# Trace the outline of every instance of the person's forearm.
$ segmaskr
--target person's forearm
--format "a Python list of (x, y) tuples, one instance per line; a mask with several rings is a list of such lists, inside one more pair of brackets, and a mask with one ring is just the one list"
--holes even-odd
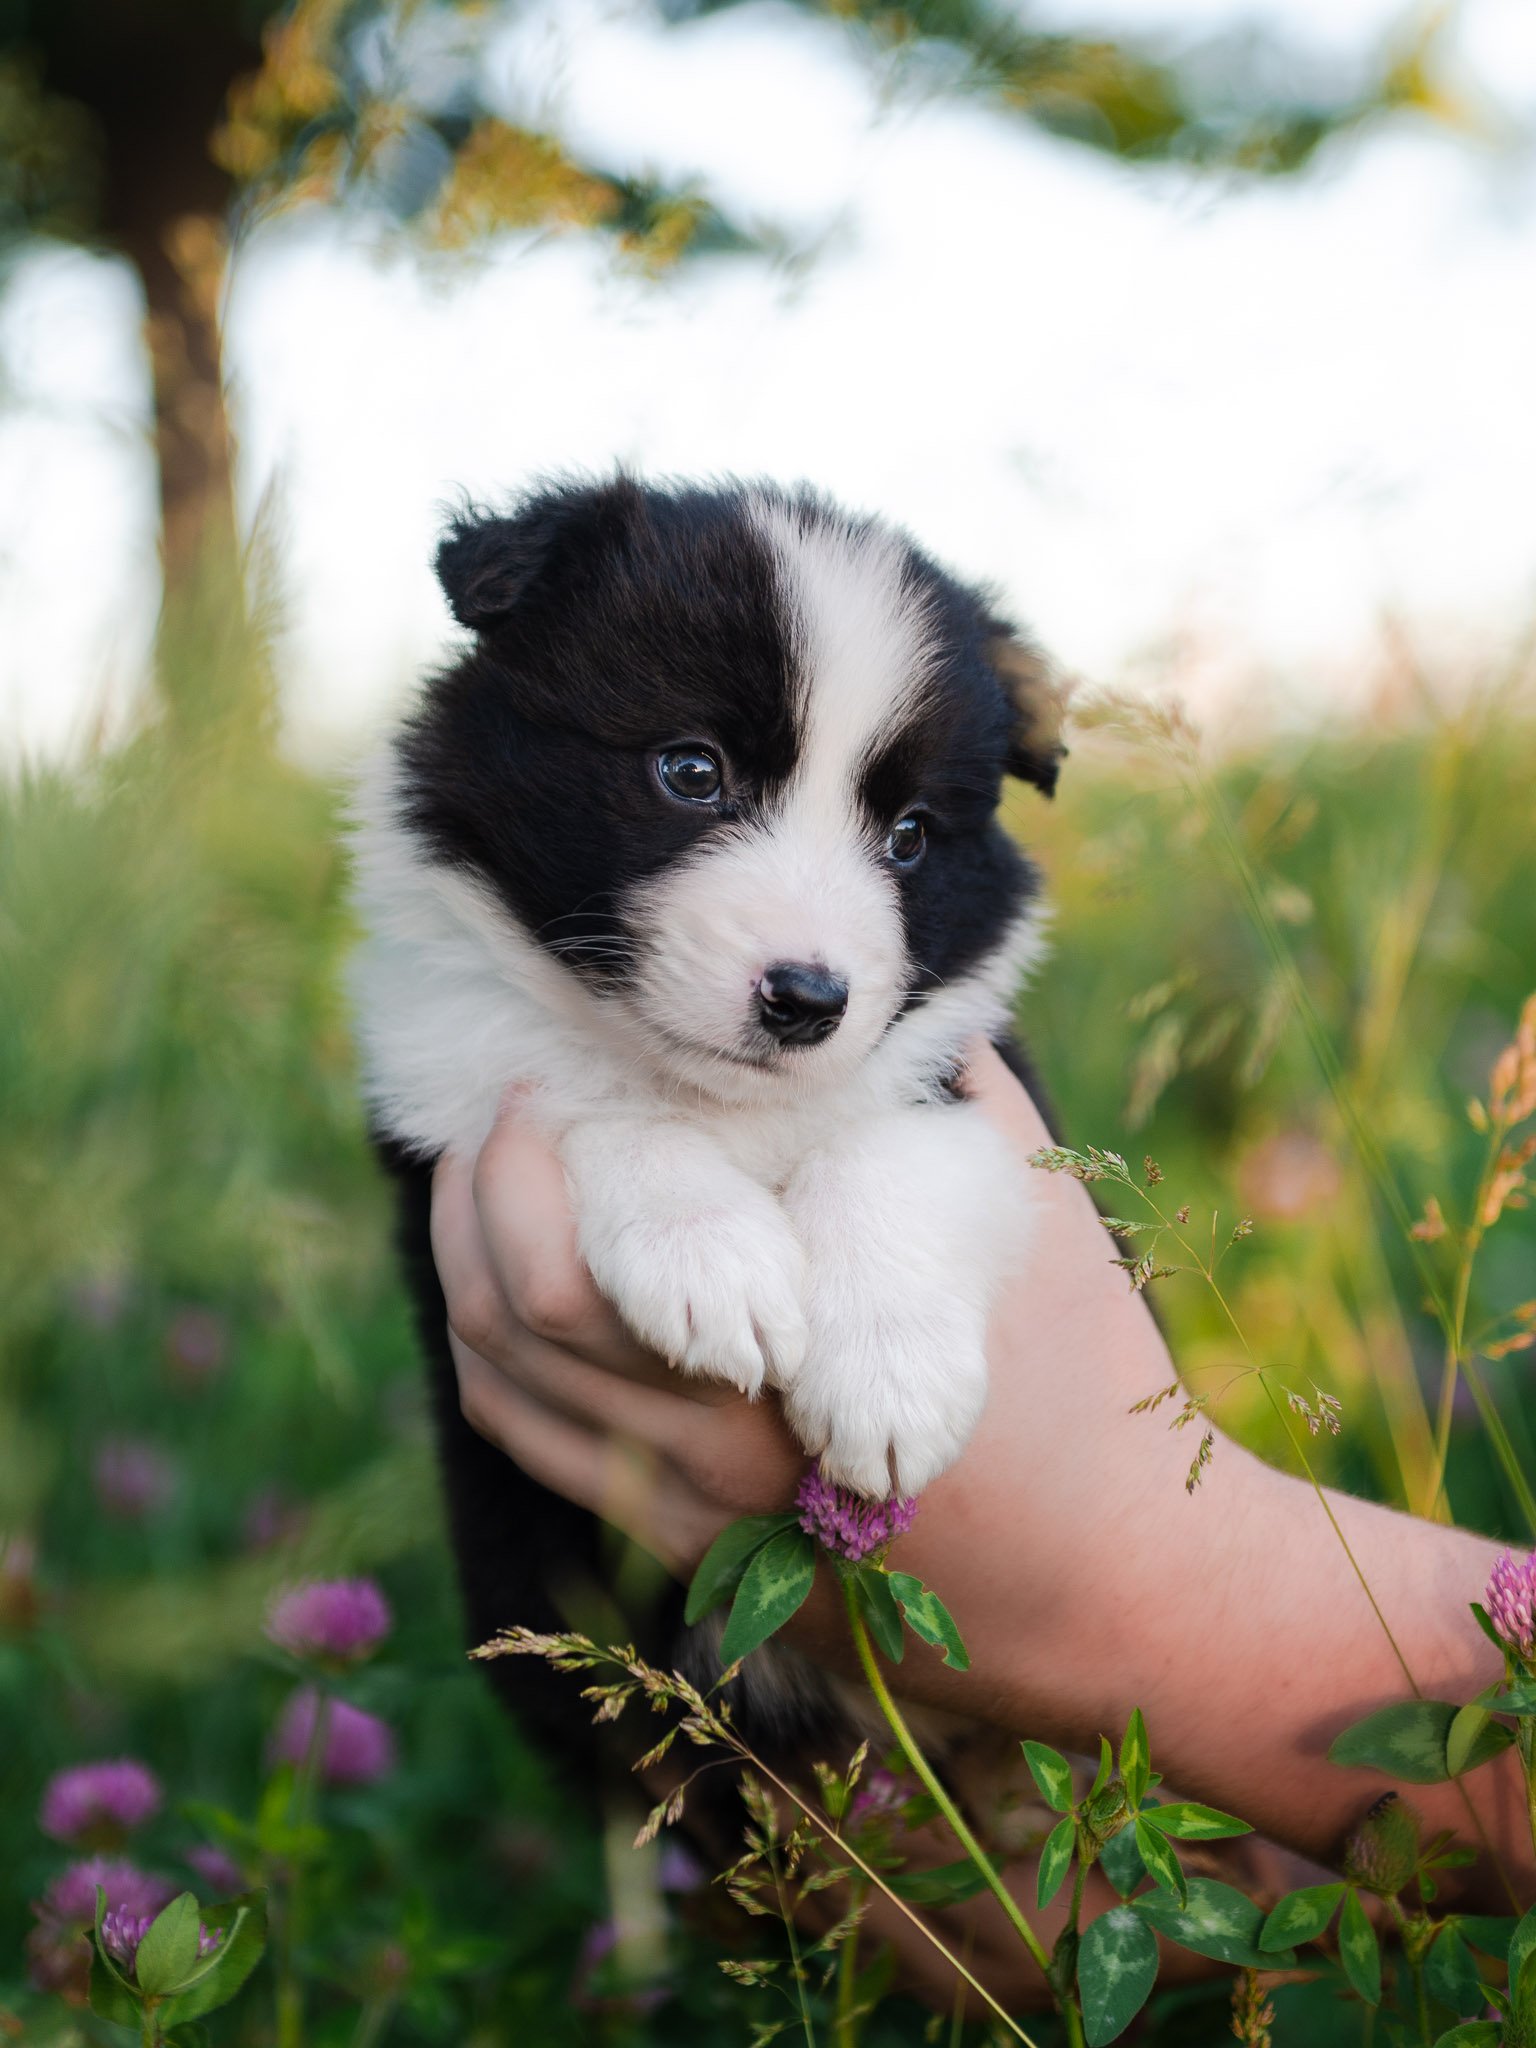
[[(1182, 1393), (1149, 1414), (1130, 1411), (1176, 1378), (1143, 1298), (1101, 1284), (1111, 1246), (1076, 1182), (1039, 1175), (1031, 1261), (996, 1320), (993, 1393), (978, 1436), (959, 1466), (932, 1487), (896, 1562), (930, 1582), (955, 1613), (974, 1662), (968, 1674), (951, 1673), (914, 1647), (896, 1678), (904, 1692), (1091, 1756), (1102, 1733), (1116, 1738), (1134, 1706), (1146, 1714), (1158, 1766), (1181, 1791), (1237, 1813), (1276, 1840), (1326, 1862), (1387, 1779), (1327, 1761), (1332, 1737), (1374, 1708), (1412, 1694), (1464, 1701), (1500, 1674), (1499, 1658), (1470, 1617), (1497, 1549), (1484, 1539), (1332, 1493), (1323, 1502), (1305, 1478), (1273, 1470), (1222, 1438), (1193, 1495), (1184, 1484), (1205, 1421), (1170, 1431)], [(1511, 1870), (1532, 1864), (1523, 1790), (1508, 1756), (1464, 1781), (1487, 1835)], [(1451, 1785), (1406, 1788), (1427, 1823), (1479, 1842), (1463, 1791)], [(1045, 1138), (1021, 1094), (1004, 1105), (1021, 1150)], [(842, 1662), (838, 1614), (813, 1615), (814, 1653)], [(1347, 1542), (1407, 1663), (1406, 1675), (1345, 1551)], [(1022, 1371), (1018, 1345), (1060, 1360), (1051, 1375)], [(1050, 1289), (1031, 1289), (1030, 1271), (1051, 1273)], [(1494, 1879), (1485, 1864), (1475, 1882), (1489, 1897)]]
[[(1063, 1585), (1055, 1626), (1030, 1643), (1001, 1635), (1007, 1694), (1020, 1714), (1045, 1708), (1038, 1666), (1069, 1673), (1053, 1727), (1057, 1739), (1082, 1749), (1101, 1731), (1115, 1733), (1138, 1704), (1147, 1716), (1158, 1765), (1181, 1790), (1239, 1814), (1267, 1835), (1323, 1862), (1336, 1858), (1350, 1828), (1391, 1780), (1327, 1761), (1328, 1744), (1348, 1724), (1417, 1688), (1425, 1697), (1464, 1701), (1500, 1675), (1500, 1661), (1467, 1612), (1484, 1585), (1496, 1548), (1484, 1540), (1340, 1495), (1327, 1496), (1337, 1532), (1312, 1488), (1222, 1444), (1220, 1472), (1200, 1498), (1169, 1500), (1163, 1512), (1144, 1502), (1123, 1572), (1108, 1586)], [(1508, 1868), (1530, 1870), (1531, 1850), (1519, 1771), (1510, 1756), (1464, 1781), (1487, 1837)], [(1462, 1790), (1444, 1785), (1405, 1788), (1429, 1828), (1452, 1828), (1470, 1844), (1479, 1837)], [(1376, 1600), (1379, 1620), (1344, 1550), (1346, 1541)], [(977, 1640), (988, 1638), (995, 1624), (978, 1616)]]

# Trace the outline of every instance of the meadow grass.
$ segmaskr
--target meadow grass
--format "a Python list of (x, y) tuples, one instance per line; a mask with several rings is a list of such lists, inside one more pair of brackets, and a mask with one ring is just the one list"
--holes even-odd
[[(283, 759), (264, 649), (215, 590), (166, 634), (159, 707), (130, 741), (70, 769), (22, 774), (0, 790), (0, 1966), (0, 2023), (61, 2046), (123, 2037), (27, 1983), (30, 1910), (64, 1860), (36, 1823), (49, 1773), (85, 1757), (143, 1756), (167, 1784), (168, 1809), (135, 1847), (140, 1860), (189, 1883), (185, 1850), (260, 1807), (270, 1732), (295, 1675), (261, 1633), (270, 1596), (299, 1577), (367, 1571), (388, 1589), (397, 1626), (351, 1696), (394, 1728), (400, 1761), (380, 1782), (326, 1795), (326, 1844), (304, 1957), (310, 2043), (735, 2042), (748, 2038), (742, 1990), (718, 1974), (744, 1933), (719, 1893), (658, 1890), (656, 1852), (619, 1876), (632, 1816), (577, 1818), (465, 1661), (385, 1194), (367, 1151), (339, 982), (348, 937), (336, 785)], [(1536, 709), (1522, 683), (1503, 679), (1444, 714), (1411, 688), (1376, 718), (1233, 750), (1196, 774), (1176, 733), (1083, 730), (1054, 809), (1016, 792), (1009, 815), (1049, 875), (1056, 946), (1020, 1011), (1068, 1138), (1154, 1154), (1182, 1195), (1256, 1229), (1225, 1277), (1248, 1342), (1304, 1393), (1336, 1396), (1344, 1428), (1306, 1440), (1324, 1480), (1521, 1540), (1531, 1536), (1511, 1469), (1536, 1474), (1526, 1351), (1476, 1364), (1481, 1412), (1426, 1300), (1425, 1259), (1455, 1284), (1441, 1244), (1410, 1242), (1402, 1216), (1468, 1212), (1485, 1156), (1467, 1112), (1536, 977)], [(1220, 1421), (1263, 1455), (1290, 1462), (1294, 1429), (1235, 1368), (1231, 1332), (1206, 1289), (1179, 1280), (1159, 1300), (1187, 1386), (1224, 1395)], [(1513, 1212), (1481, 1248), (1464, 1319), (1468, 1354), (1533, 1288), (1536, 1221)], [(664, 2000), (613, 1990), (594, 1961), (617, 1882), (629, 1914), (652, 1912)], [(1222, 1991), (1159, 1998), (1147, 2039), (1208, 2039), (1225, 2022)], [(271, 1992), (262, 1975), (210, 2027), (220, 2043), (272, 2039)], [(861, 2036), (874, 2045), (923, 2039), (925, 2016), (893, 1998)]]

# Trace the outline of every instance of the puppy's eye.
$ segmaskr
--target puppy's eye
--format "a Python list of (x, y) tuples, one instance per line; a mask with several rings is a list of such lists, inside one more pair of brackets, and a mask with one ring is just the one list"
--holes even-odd
[(665, 789), (680, 800), (696, 803), (712, 802), (720, 795), (723, 784), (721, 764), (714, 754), (702, 747), (683, 747), (662, 752), (656, 759), (657, 774)]
[(889, 833), (885, 848), (887, 858), (895, 865), (909, 867), (914, 866), (924, 853), (926, 841), (925, 821), (920, 813), (911, 813), (898, 820)]

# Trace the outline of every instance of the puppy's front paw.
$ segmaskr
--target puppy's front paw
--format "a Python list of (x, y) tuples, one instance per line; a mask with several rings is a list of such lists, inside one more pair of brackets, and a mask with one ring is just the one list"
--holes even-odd
[(984, 1406), (987, 1376), (981, 1319), (945, 1301), (859, 1301), (840, 1287), (831, 1301), (812, 1290), (810, 1346), (803, 1367), (785, 1396), (786, 1413), (800, 1440), (818, 1456), (825, 1476), (872, 1498), (919, 1493), (960, 1455)]
[(766, 1382), (787, 1388), (804, 1359), (808, 1334), (802, 1303), (805, 1279), (804, 1256), (798, 1241), (770, 1196), (732, 1209), (675, 1208), (606, 1222), (600, 1214), (583, 1219), (582, 1252), (597, 1284), (636, 1335), (680, 1369), (720, 1378), (754, 1397)]

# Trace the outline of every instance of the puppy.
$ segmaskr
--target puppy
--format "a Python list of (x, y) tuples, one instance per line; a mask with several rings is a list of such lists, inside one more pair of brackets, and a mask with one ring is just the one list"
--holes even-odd
[(366, 1091), (381, 1149), (401, 1180), (406, 1249), (436, 1374), (449, 1500), (475, 1632), (555, 1619), (559, 1584), (597, 1566), (590, 1519), (550, 1500), (471, 1434), (458, 1413), (426, 1233), (432, 1163), (447, 1150), (473, 1159), (513, 1083), (562, 1157), (586, 1265), (627, 1324), (679, 1370), (778, 1393), (791, 1427), (827, 1475), (869, 1496), (919, 1492), (959, 1454), (983, 1409), (987, 1311), (1026, 1234), (1019, 1173), (1002, 1142), (954, 1087), (968, 1039), (1005, 1036), (1013, 994), (1039, 947), (1036, 877), (996, 815), (1006, 774), (1051, 794), (1058, 774), (1057, 696), (1044, 663), (979, 594), (942, 570), (901, 533), (802, 491), (762, 485), (648, 485), (626, 478), (540, 487), (507, 515), (463, 514), (441, 542), (436, 570), (468, 643), (428, 687), (360, 791), (355, 836), (356, 901), (365, 935), (353, 976)]

